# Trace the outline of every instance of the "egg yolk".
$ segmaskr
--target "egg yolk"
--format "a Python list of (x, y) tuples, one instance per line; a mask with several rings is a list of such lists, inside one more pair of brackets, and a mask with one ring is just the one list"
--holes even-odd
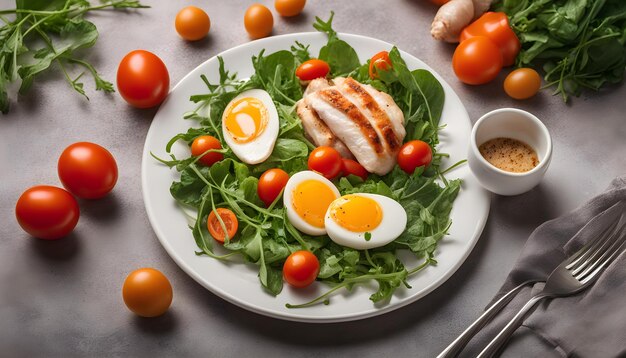
[(316, 180), (307, 180), (298, 184), (292, 193), (292, 204), (293, 208), (300, 218), (312, 226), (319, 228), (325, 228), (324, 221), (326, 212), (331, 203), (337, 198), (335, 192), (324, 183)]
[(370, 231), (377, 227), (382, 220), (383, 214), (382, 209), (377, 201), (370, 198), (358, 195), (346, 195), (333, 202), (330, 208), (330, 215), (332, 220), (342, 227), (353, 232), (365, 232)]
[(226, 128), (228, 132), (236, 143), (247, 143), (255, 139), (262, 133), (266, 126), (268, 121), (268, 112), (262, 101), (253, 97), (244, 97), (234, 102), (225, 110), (226, 114), (224, 119)]

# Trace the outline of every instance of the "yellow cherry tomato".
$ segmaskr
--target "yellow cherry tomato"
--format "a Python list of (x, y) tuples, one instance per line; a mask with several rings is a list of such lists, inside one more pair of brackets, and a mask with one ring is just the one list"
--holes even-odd
[(273, 16), (270, 10), (266, 7), (260, 4), (252, 4), (247, 10), (244, 16), (244, 23), (246, 30), (252, 39), (256, 39), (268, 36), (272, 32), (273, 24)]
[(275, 0), (275, 9), (281, 16), (286, 17), (290, 17), (295, 16), (301, 13), (305, 6), (307, 0)]
[(506, 78), (504, 82), (504, 90), (509, 96), (515, 99), (526, 99), (535, 95), (539, 90), (541, 86), (541, 77), (534, 69), (528, 68), (520, 68), (511, 72)]
[(143, 268), (134, 271), (128, 275), (124, 283), (122, 293), (125, 304), (131, 311), (140, 316), (145, 317), (154, 317), (159, 316), (165, 313), (169, 307), (172, 301), (173, 295), (172, 287), (167, 277), (157, 270), (152, 268)]
[(205, 37), (208, 33), (210, 29), (210, 17), (201, 9), (194, 6), (188, 6), (179, 11), (175, 20), (175, 26), (176, 30), (183, 39), (191, 41), (196, 41)]

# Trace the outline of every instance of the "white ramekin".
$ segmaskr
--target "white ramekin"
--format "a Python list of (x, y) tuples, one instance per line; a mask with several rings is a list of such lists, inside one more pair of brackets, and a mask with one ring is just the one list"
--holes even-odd
[[(475, 124), (471, 132), (470, 147), (468, 153), (468, 160), (469, 166), (474, 175), (485, 188), (497, 194), (504, 195), (517, 195), (525, 192), (533, 188), (540, 182), (548, 167), (552, 156), (552, 141), (547, 128), (537, 117), (530, 113), (519, 109), (511, 108), (502, 108), (490, 112), (482, 116)], [(502, 170), (489, 163), (479, 152), (479, 146), (487, 141), (499, 137), (503, 137), (515, 139), (525, 142), (535, 150), (539, 160), (539, 164), (531, 170), (523, 173), (515, 173)]]

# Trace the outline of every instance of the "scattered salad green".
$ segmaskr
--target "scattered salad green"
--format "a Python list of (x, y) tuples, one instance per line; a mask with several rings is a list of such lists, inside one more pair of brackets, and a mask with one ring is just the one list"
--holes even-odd
[(518, 66), (538, 65), (544, 67), (547, 87), (556, 86), (555, 94), (560, 94), (566, 102), (569, 95), (579, 95), (583, 88), (598, 90), (607, 84), (622, 82), (626, 65), (626, 3), (622, 0), (541, 0), (502, 0), (493, 5), (494, 11), (503, 11), (509, 15), (510, 23), (520, 39), (523, 47), (517, 59)]
[[(98, 38), (98, 32), (95, 24), (83, 18), (85, 14), (91, 11), (106, 9), (148, 8), (135, 0), (106, 0), (95, 6), (86, 0), (16, 0), (16, 9), (0, 10), (0, 19), (3, 23), (0, 32), (0, 111), (7, 114), (9, 106), (8, 86), (21, 78), (19, 93), (22, 94), (30, 88), (36, 76), (55, 63), (60, 67), (72, 88), (87, 98), (81, 80), (83, 73), (72, 79), (67, 70), (67, 65), (76, 65), (84, 68), (94, 78), (96, 89), (108, 92), (114, 92), (113, 84), (102, 78), (91, 64), (77, 56), (74, 52), (80, 49), (92, 47)], [(16, 17), (10, 21), (7, 15)]]
[[(247, 80), (241, 80), (226, 70), (223, 60), (219, 58), (219, 84), (212, 84), (202, 75), (210, 93), (192, 96), (191, 100), (198, 104), (196, 110), (186, 114), (184, 118), (197, 121), (200, 126), (174, 136), (165, 149), (169, 153), (174, 142), (181, 140), (189, 144), (200, 135), (208, 134), (220, 139), (223, 145), (220, 120), (222, 113), (231, 99), (246, 89), (259, 88), (266, 90), (272, 97), (279, 113), (280, 131), (273, 153), (266, 162), (258, 165), (248, 165), (241, 163), (228, 147), (222, 149), (225, 159), (209, 167), (196, 166), (197, 158), (177, 158), (171, 154), (171, 160), (157, 159), (180, 172), (181, 177), (171, 185), (171, 194), (181, 205), (197, 210), (196, 222), (191, 229), (199, 250), (196, 254), (225, 259), (236, 254), (259, 266), (259, 281), (271, 294), (276, 295), (283, 289), (282, 264), (291, 253), (300, 250), (310, 250), (318, 257), (320, 264), (318, 279), (334, 286), (330, 291), (308, 303), (289, 307), (300, 307), (322, 302), (328, 303), (329, 294), (343, 287), (349, 289), (361, 282), (377, 280), (379, 288), (370, 298), (374, 303), (388, 299), (399, 286), (409, 287), (406, 277), (435, 262), (434, 253), (438, 242), (447, 232), (451, 224), (449, 214), (460, 187), (460, 180), (446, 180), (440, 170), (441, 153), (436, 153), (432, 165), (424, 172), (420, 167), (411, 176), (397, 167), (385, 176), (370, 175), (366, 182), (356, 176), (345, 177), (335, 181), (340, 193), (374, 193), (384, 195), (398, 201), (406, 210), (409, 224), (403, 234), (393, 242), (383, 247), (360, 251), (335, 244), (328, 236), (313, 237), (300, 233), (288, 220), (280, 196), (266, 209), (257, 195), (258, 177), (267, 169), (277, 167), (291, 174), (307, 169), (307, 157), (314, 147), (305, 137), (301, 123), (295, 112), (295, 103), (302, 97), (303, 89), (294, 72), (298, 65), (311, 57), (307, 46), (297, 43), (288, 51), (280, 51), (270, 54), (261, 53), (251, 59), (256, 73)], [(328, 43), (320, 51), (319, 58), (331, 63), (332, 75), (347, 75), (389, 93), (404, 112), (408, 134), (405, 140), (421, 139), (436, 147), (438, 141), (439, 119), (443, 108), (444, 94), (442, 86), (427, 70), (410, 71), (395, 47), (389, 53), (394, 68), (376, 80), (368, 78), (368, 63), (361, 64), (353, 47), (338, 38), (332, 27), (332, 13), (327, 23), (318, 18), (314, 28), (328, 34)], [(207, 216), (218, 207), (227, 207), (235, 213), (240, 223), (240, 231), (233, 240), (226, 240), (224, 247), (232, 253), (220, 256), (213, 250), (214, 241), (207, 230)], [(406, 268), (395, 252), (399, 249), (408, 249), (424, 261), (418, 267)], [(437, 178), (442, 178), (444, 185), (439, 186)]]

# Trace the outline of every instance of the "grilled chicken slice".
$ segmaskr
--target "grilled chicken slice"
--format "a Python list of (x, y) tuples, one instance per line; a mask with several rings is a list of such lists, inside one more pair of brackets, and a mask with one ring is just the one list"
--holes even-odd
[(335, 135), (325, 123), (309, 105), (305, 97), (297, 103), (296, 111), (302, 122), (307, 138), (317, 146), (329, 146), (335, 149), (345, 158), (353, 158), (352, 154), (345, 144), (340, 140)]
[(370, 86), (362, 84), (351, 78), (344, 78), (338, 77), (333, 80), (338, 90), (358, 108), (368, 119), (382, 141), (389, 153), (395, 157), (401, 146), (406, 133), (404, 126), (404, 118), (403, 113), (388, 94), (381, 92)]
[(330, 129), (348, 148), (360, 163), (370, 172), (382, 175), (387, 174), (394, 166), (396, 162), (396, 156), (405, 136), (404, 121), (403, 114), (390, 96), (378, 91), (371, 86), (363, 85), (350, 78), (335, 78), (333, 86), (323, 88), (306, 95), (305, 102), (317, 113), (319, 117)]

